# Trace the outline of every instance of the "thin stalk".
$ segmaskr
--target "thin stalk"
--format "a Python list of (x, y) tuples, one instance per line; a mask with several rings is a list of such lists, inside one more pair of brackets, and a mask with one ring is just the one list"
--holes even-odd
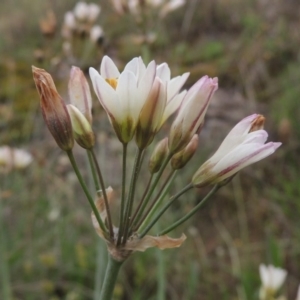
[(174, 196), (170, 198), (170, 200), (157, 214), (154, 218), (147, 226), (139, 235), (140, 238), (143, 238), (154, 225), (168, 208), (183, 194), (192, 188), (194, 188), (193, 187), (192, 183), (190, 183), (175, 195)]
[(138, 213), (137, 214), (136, 218), (137, 222), (139, 221), (154, 191), (164, 171), (172, 156), (173, 155), (168, 155), (164, 162), (163, 163), (161, 168), (157, 174), (154, 181), (149, 190)]
[(152, 183), (153, 175), (152, 173), (148, 181), (147, 185), (140, 202), (137, 207), (132, 217), (130, 225), (130, 231), (132, 228), (132, 226), (139, 211), (144, 201), (146, 195), (150, 187), (151, 181)]
[(102, 220), (95, 204), (92, 198), (84, 181), (79, 170), (72, 151), (67, 151), (67, 154), (74, 170), (80, 183), (83, 190), (87, 198), (95, 216), (99, 224), (99, 225), (105, 234), (107, 234), (107, 229), (104, 224)]
[(111, 214), (108, 200), (106, 190), (105, 185), (101, 171), (97, 159), (93, 150), (92, 148), (91, 150), (87, 150), (91, 153), (96, 170), (100, 184), (102, 191), (105, 207), (107, 214), (107, 218), (109, 233), (111, 238), (113, 239), (114, 236), (113, 229)]
[(120, 219), (119, 226), (119, 230), (118, 234), (117, 245), (120, 245), (123, 232), (123, 220), (125, 205), (126, 186), (126, 170), (127, 152), (127, 144), (123, 144), (123, 150), (122, 169), (122, 188), (121, 203), (119, 219)]
[(113, 293), (115, 285), (120, 268), (122, 265), (123, 261), (118, 261), (114, 260), (109, 254), (109, 257), (105, 275), (99, 300), (111, 300), (113, 296)]
[(100, 186), (97, 176), (96, 171), (96, 170), (94, 165), (92, 156), (91, 152), (87, 150), (88, 157), (89, 163), (91, 170), (92, 175), (95, 187), (97, 193), (99, 196)]
[(160, 205), (161, 202), (164, 198), (174, 178), (175, 178), (176, 172), (174, 169), (169, 175), (163, 184), (157, 195), (153, 200), (143, 217), (140, 219), (139, 223), (135, 226), (135, 230), (139, 229), (137, 228), (143, 227), (142, 224), (146, 224), (148, 220), (150, 220), (155, 212), (156, 212), (156, 208)]
[(215, 185), (211, 190), (195, 207), (188, 213), (183, 217), (176, 222), (171, 225), (164, 230), (159, 233), (158, 236), (163, 235), (168, 233), (183, 223), (195, 214), (207, 201), (220, 187), (219, 185)]
[(123, 242), (125, 245), (128, 235), (128, 229), (130, 222), (135, 193), (136, 183), (138, 176), (140, 168), (140, 164), (142, 156), (143, 150), (138, 149), (135, 159), (131, 179), (129, 191), (128, 195), (126, 211), (125, 216), (125, 224), (123, 238)]

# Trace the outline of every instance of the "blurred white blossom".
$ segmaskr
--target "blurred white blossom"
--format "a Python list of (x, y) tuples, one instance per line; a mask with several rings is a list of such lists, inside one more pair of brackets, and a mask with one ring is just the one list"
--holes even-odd
[(33, 159), (32, 155), (28, 152), (24, 150), (16, 148), (12, 148), (8, 146), (4, 146), (0, 147), (0, 167), (4, 168), (4, 170), (9, 170), (14, 168), (17, 169), (22, 169), (26, 167), (31, 163)]
[(263, 264), (262, 263), (259, 267), (260, 276), (262, 284), (262, 286), (260, 292), (260, 299), (269, 299), (267, 298), (271, 296), (271, 297), (275, 295), (285, 281), (287, 275), (287, 271), (281, 268), (274, 267), (273, 265), (269, 265), (267, 266)]

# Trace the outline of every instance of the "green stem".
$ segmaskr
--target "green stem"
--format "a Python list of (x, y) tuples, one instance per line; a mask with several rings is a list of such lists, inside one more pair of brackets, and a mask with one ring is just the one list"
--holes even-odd
[(153, 174), (151, 174), (151, 175), (148, 182), (145, 190), (140, 202), (137, 207), (135, 213), (133, 215), (132, 220), (131, 218), (130, 229), (128, 230), (131, 230), (133, 226), (132, 226), (134, 223), (136, 217), (139, 211), (140, 210), (143, 203), (146, 195), (147, 195), (151, 183), (153, 178)]
[(91, 170), (92, 175), (95, 187), (97, 194), (99, 195), (100, 190), (100, 186), (97, 176), (95, 168), (93, 161), (92, 155), (90, 151), (87, 150), (88, 157), (89, 163)]
[(74, 170), (80, 183), (83, 190), (87, 198), (95, 216), (98, 222), (100, 227), (106, 236), (107, 234), (107, 230), (101, 218), (97, 208), (92, 198), (84, 181), (79, 170), (72, 151), (70, 150), (71, 151), (67, 151), (67, 154)]
[(145, 214), (141, 219), (141, 220), (137, 226), (136, 224), (135, 230), (139, 229), (142, 231), (143, 229), (156, 212), (161, 203), (165, 197), (177, 173), (174, 169), (169, 175), (162, 187), (160, 191), (158, 192), (157, 196), (153, 201)]
[(104, 180), (98, 163), (97, 159), (93, 150), (92, 149), (88, 151), (91, 153), (91, 154), (96, 170), (100, 184), (102, 191), (105, 207), (107, 215), (108, 226), (111, 239), (112, 237), (112, 240), (114, 236), (113, 229), (111, 214), (108, 200), (105, 185)]
[(119, 230), (118, 234), (117, 245), (120, 245), (123, 232), (123, 220), (125, 205), (126, 184), (126, 169), (127, 151), (127, 144), (123, 144), (123, 150), (122, 169), (122, 188), (121, 203), (119, 219), (120, 219), (119, 226)]
[(123, 262), (124, 261), (118, 261), (114, 260), (110, 255), (109, 257), (105, 275), (99, 300), (111, 300), (113, 296), (113, 293), (118, 274)]
[(125, 221), (124, 219), (125, 224), (123, 238), (123, 244), (125, 244), (129, 233), (128, 229), (130, 222), (132, 211), (132, 207), (133, 205), (135, 192), (136, 184), (137, 179), (140, 168), (140, 164), (143, 151), (143, 150), (138, 149), (137, 155), (136, 155), (133, 169), (132, 174), (129, 191), (128, 196), (126, 211), (125, 216)]
[(221, 186), (215, 185), (212, 189), (196, 206), (187, 214), (176, 222), (171, 225), (164, 230), (159, 233), (158, 236), (163, 235), (168, 233), (183, 223), (195, 214), (207, 201), (220, 187)]
[(147, 226), (139, 235), (139, 238), (143, 238), (154, 225), (168, 208), (183, 194), (192, 188), (193, 188), (193, 184), (191, 183), (190, 183), (179, 192), (171, 198), (169, 202), (159, 211), (155, 217)]
[(153, 183), (143, 202), (143, 203), (136, 217), (136, 223), (139, 223), (141, 217), (154, 191), (164, 171), (172, 156), (173, 155), (168, 155), (168, 156), (163, 163), (162, 166), (157, 174)]

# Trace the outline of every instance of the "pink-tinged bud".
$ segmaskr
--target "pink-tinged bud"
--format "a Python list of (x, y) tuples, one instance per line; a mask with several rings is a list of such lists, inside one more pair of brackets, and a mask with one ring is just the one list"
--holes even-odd
[(84, 115), (74, 106), (70, 104), (67, 107), (71, 120), (74, 138), (77, 143), (82, 147), (86, 149), (90, 149), (94, 146), (95, 142), (95, 137), (92, 129), (90, 124)]
[(255, 114), (245, 118), (236, 125), (230, 132), (224, 140), (219, 148), (213, 156), (202, 165), (194, 175), (191, 182), (197, 187), (201, 187), (210, 184), (215, 184), (223, 181), (231, 177), (243, 168), (260, 160), (274, 153), (281, 143), (270, 142), (265, 144), (268, 136), (267, 132), (261, 129), (264, 122), (264, 117), (260, 115)]
[(169, 144), (170, 152), (173, 153), (179, 152), (181, 150), (187, 145), (193, 136), (199, 129), (200, 126), (202, 126), (207, 109), (210, 103), (212, 97), (214, 93), (218, 87), (218, 78), (209, 78), (208, 76), (204, 76), (193, 85), (186, 94), (183, 100), (182, 104), (176, 117), (171, 127), (170, 131)]
[(70, 72), (70, 78), (68, 86), (69, 91), (70, 103), (77, 107), (86, 118), (91, 125), (92, 122), (92, 116), (91, 112), (92, 106), (92, 100), (89, 85), (83, 73), (80, 69), (80, 68), (73, 66)]
[(136, 131), (136, 143), (140, 149), (144, 149), (152, 142), (155, 135), (159, 129), (164, 111), (167, 99), (166, 86), (158, 77), (156, 77), (152, 86), (151, 90), (145, 103), (140, 114), (138, 123)]
[(195, 153), (197, 149), (199, 140), (199, 137), (196, 133), (191, 140), (185, 148), (179, 152), (174, 155), (171, 160), (171, 165), (174, 170), (180, 169), (182, 168), (188, 163)]
[(32, 69), (33, 73), (33, 77), (40, 97), (40, 104), (42, 112), (46, 125), (56, 141), (59, 147), (64, 150), (68, 151), (72, 149), (74, 144), (74, 138), (73, 138), (71, 122), (66, 106), (57, 91), (51, 75), (44, 70), (37, 68), (33, 66)]
[(165, 138), (159, 142), (156, 146), (150, 158), (148, 167), (151, 174), (157, 173), (160, 169), (162, 165), (163, 161), (164, 161), (168, 154), (168, 138)]

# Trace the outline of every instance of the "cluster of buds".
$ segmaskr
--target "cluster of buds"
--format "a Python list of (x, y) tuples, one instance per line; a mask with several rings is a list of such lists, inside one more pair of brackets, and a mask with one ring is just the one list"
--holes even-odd
[(119, 14), (123, 14), (128, 12), (134, 15), (138, 15), (142, 12), (141, 11), (148, 8), (149, 9), (154, 9), (159, 10), (159, 15), (162, 19), (164, 17), (171, 12), (179, 8), (185, 4), (185, 0), (148, 0), (144, 1), (138, 0), (130, 0), (126, 1), (122, 0), (112, 0), (112, 3), (114, 8)]
[(0, 149), (0, 171), (5, 173), (10, 171), (13, 169), (23, 169), (27, 167), (33, 160), (33, 159), (32, 155), (28, 152), (22, 149), (14, 148), (12, 148), (8, 146), (1, 146)]
[[(281, 296), (279, 292), (287, 276), (287, 271), (284, 269), (270, 265), (267, 266), (263, 264), (262, 263), (259, 267), (259, 271), (262, 284), (260, 289), (259, 296), (260, 300), (286, 300), (285, 296)], [(295, 300), (300, 300), (300, 286), (299, 286), (297, 295)]]
[[(166, 202), (164, 198), (175, 174), (189, 162), (196, 152), (200, 132), (203, 126), (206, 112), (218, 86), (218, 79), (204, 76), (187, 90), (181, 90), (190, 74), (186, 73), (172, 78), (169, 66), (165, 63), (158, 65), (153, 60), (146, 66), (141, 57), (137, 57), (128, 62), (122, 72), (109, 57), (105, 56), (102, 60), (99, 72), (95, 68), (90, 68), (90, 76), (95, 93), (105, 111), (118, 139), (123, 144), (122, 175), (122, 185), (119, 215), (116, 226), (111, 211), (115, 195), (111, 187), (106, 187), (96, 156), (93, 151), (95, 141), (92, 125), (91, 105), (92, 99), (88, 83), (80, 69), (74, 66), (71, 70), (69, 85), (69, 95), (71, 104), (66, 105), (58, 93), (51, 77), (46, 71), (33, 67), (33, 74), (37, 89), (40, 95), (42, 112), (47, 125), (60, 148), (66, 151), (93, 210), (92, 218), (95, 229), (102, 238), (106, 240), (110, 252), (115, 260), (123, 261), (133, 251), (141, 251), (154, 246), (162, 249), (180, 246), (185, 239), (184, 235), (177, 239), (170, 238), (166, 234), (192, 216), (209, 197), (243, 168), (270, 155), (279, 147), (280, 143), (266, 142), (268, 134), (263, 128), (264, 118), (260, 115), (254, 114), (240, 121), (230, 132), (214, 155), (201, 166), (192, 178), (190, 183)], [(199, 187), (214, 185), (213, 190), (189, 213), (156, 236), (146, 235), (163, 214), (182, 194), (195, 187)], [(74, 141), (87, 150), (94, 175), (95, 186), (97, 191), (97, 200), (94, 201), (84, 182), (72, 153)], [(148, 163), (149, 179), (142, 196), (138, 198), (135, 187), (145, 181), (138, 176), (147, 150), (166, 121), (176, 112), (168, 136), (156, 144)], [(129, 186), (126, 179), (127, 167), (127, 147), (130, 142), (135, 144), (137, 151)], [(158, 184), (167, 170), (171, 173), (166, 178), (159, 191), (156, 193)]]
[(96, 43), (100, 41), (103, 37), (103, 29), (99, 25), (95, 25), (98, 17), (101, 10), (100, 6), (94, 3), (88, 4), (84, 2), (78, 2), (73, 10), (74, 11), (69, 11), (65, 13), (63, 26), (62, 31), (62, 36), (67, 40), (71, 40), (74, 38), (90, 37), (91, 40)]

